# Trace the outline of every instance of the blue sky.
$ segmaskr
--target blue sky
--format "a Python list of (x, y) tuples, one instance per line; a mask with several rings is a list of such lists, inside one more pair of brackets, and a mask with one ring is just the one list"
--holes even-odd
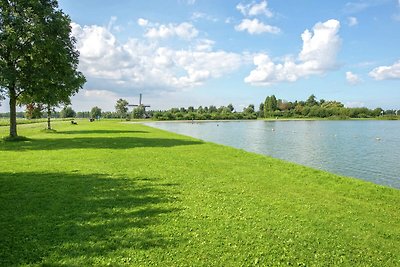
[[(339, 100), (347, 106), (366, 106), (370, 108), (400, 109), (400, 0), (316, 1), (282, 0), (249, 1), (175, 0), (138, 1), (126, 0), (88, 0), (82, 1), (60, 0), (59, 5), (73, 19), (72, 31), (77, 40), (77, 46), (80, 51), (80, 69), (85, 75), (88, 81), (83, 90), (73, 98), (73, 109), (78, 110), (87, 110), (96, 105), (105, 110), (113, 110), (117, 98), (126, 98), (132, 105), (137, 103), (139, 93), (143, 93), (143, 101), (154, 109), (165, 109), (173, 107), (208, 105), (226, 105), (231, 103), (239, 110), (251, 103), (257, 106), (269, 95), (274, 94), (279, 98), (290, 101), (307, 99), (310, 94), (328, 100)], [(3, 102), (2, 111), (8, 106)]]

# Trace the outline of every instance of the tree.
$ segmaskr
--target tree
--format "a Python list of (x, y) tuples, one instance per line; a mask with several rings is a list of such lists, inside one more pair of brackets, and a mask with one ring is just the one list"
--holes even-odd
[(271, 116), (274, 111), (278, 109), (278, 105), (277, 100), (275, 96), (276, 95), (272, 95), (272, 96), (266, 98), (264, 104), (264, 117), (268, 117)]
[(208, 109), (209, 111), (209, 113), (213, 113), (217, 112), (217, 110), (216, 106), (212, 105), (210, 105)]
[(48, 113), (48, 128), (50, 128), (50, 114), (53, 107), (62, 103), (68, 104), (71, 96), (79, 90), (85, 81), (83, 76), (77, 69), (79, 55), (74, 46), (74, 40), (71, 36), (70, 18), (58, 9), (57, 0), (37, 0), (23, 1), (11, 0), (0, 2), (0, 87), (6, 90), (10, 103), (10, 137), (17, 137), (16, 110), (16, 105), (18, 101), (26, 104), (31, 103), (46, 104)]
[(101, 110), (102, 112), (101, 108), (100, 108), (96, 106), (92, 108), (90, 112), (90, 114), (91, 118), (98, 119), (101, 117)]
[(34, 119), (41, 118), (42, 116), (42, 112), (43, 106), (39, 104), (29, 103), (31, 104), (26, 105), (25, 117), (28, 119)]
[(31, 80), (37, 83), (31, 83), (33, 88), (33, 94), (29, 94), (31, 99), (46, 106), (47, 116), (47, 128), (51, 129), (50, 119), (53, 108), (62, 104), (67, 105), (71, 104), (70, 97), (79, 91), (82, 87), (86, 80), (82, 73), (77, 71), (79, 60), (79, 53), (75, 48), (75, 40), (71, 35), (71, 19), (61, 11), (56, 9), (56, 1), (54, 6), (47, 6), (47, 10), (39, 17), (42, 21), (40, 31), (40, 38), (38, 38), (33, 55), (36, 59), (37, 68), (33, 68), (35, 78)]
[(227, 107), (230, 111), (231, 114), (234, 110), (234, 107), (230, 102), (230, 105), (229, 103)]
[(317, 103), (315, 95), (311, 94), (313, 95), (310, 95), (306, 102), (306, 105), (310, 107), (317, 105), (318, 105), (318, 101)]
[(60, 117), (63, 118), (74, 118), (76, 116), (76, 112), (71, 108), (73, 107), (67, 106), (63, 108), (60, 113)]
[[(145, 114), (145, 110), (143, 106), (139, 106), (135, 108), (134, 109), (132, 113), (133, 118), (136, 119), (140, 119), (144, 118)], [(173, 114), (179, 113), (179, 109), (178, 108), (178, 112), (173, 112), (171, 111), (168, 116), (174, 116)]]
[(260, 103), (259, 107), (258, 116), (258, 117), (263, 118), (264, 116), (264, 103)]
[(116, 112), (120, 117), (121, 119), (125, 117), (126, 117), (128, 110), (128, 104), (127, 100), (121, 99), (117, 100), (115, 107), (116, 111)]

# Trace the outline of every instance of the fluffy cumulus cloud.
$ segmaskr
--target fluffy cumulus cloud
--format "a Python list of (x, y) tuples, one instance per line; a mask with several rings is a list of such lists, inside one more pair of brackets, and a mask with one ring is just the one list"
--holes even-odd
[(139, 26), (145, 27), (146, 26), (149, 24), (149, 21), (143, 18), (139, 18), (137, 22)]
[(355, 74), (349, 71), (347, 72), (346, 73), (346, 79), (349, 84), (354, 85), (355, 85), (361, 82), (361, 80), (358, 75)]
[(370, 73), (369, 71), (369, 76), (375, 79), (376, 80), (383, 80), (396, 79), (400, 79), (400, 60), (399, 60), (390, 66), (381, 66), (374, 68)]
[[(184, 23), (178, 24), (158, 25), (159, 26), (151, 27), (147, 28), (147, 30), (145, 34), (146, 37), (153, 39), (163, 39), (167, 38), (176, 37), (187, 40), (189, 40), (198, 36), (198, 31), (192, 24), (187, 22), (182, 22)], [(138, 22), (140, 26), (146, 26), (150, 24), (147, 22), (144, 24), (142, 20), (142, 24)]]
[(253, 62), (256, 67), (245, 79), (245, 82), (254, 85), (269, 85), (273, 83), (287, 81), (292, 82), (297, 80), (302, 77), (318, 74), (322, 74), (330, 70), (337, 68), (336, 58), (341, 45), (341, 40), (338, 34), (340, 27), (339, 21), (331, 19), (325, 22), (319, 22), (314, 26), (312, 32), (306, 29), (301, 36), (303, 43), (302, 49), (297, 58), (289, 56), (285, 57), (284, 62), (276, 63), (266, 54), (261, 53), (254, 56)]
[(201, 51), (211, 51), (215, 43), (213, 40), (205, 39), (200, 39), (199, 41), (198, 39), (196, 46), (196, 50)]
[(89, 80), (88, 85), (101, 90), (112, 88), (116, 90), (126, 91), (126, 88), (140, 88), (144, 90), (158, 89), (159, 90), (188, 88), (202, 84), (209, 79), (216, 78), (236, 70), (242, 63), (242, 55), (223, 51), (212, 51), (213, 41), (205, 39), (197, 41), (197, 50), (177, 50), (160, 46), (155, 42), (148, 40), (129, 39), (126, 43), (119, 43), (113, 34), (104, 27), (96, 26), (82, 26), (72, 23), (72, 33), (77, 39), (77, 47), (80, 52), (80, 68), (85, 74)]
[(236, 6), (237, 10), (238, 10), (245, 16), (251, 16), (264, 15), (268, 17), (272, 17), (273, 15), (272, 11), (269, 10), (267, 1), (262, 1), (259, 3), (253, 2), (247, 5), (240, 3)]
[(240, 31), (246, 31), (250, 34), (254, 34), (269, 33), (276, 34), (280, 33), (280, 29), (277, 27), (269, 25), (267, 25), (261, 22), (257, 19), (249, 20), (251, 19), (243, 19), (241, 23), (239, 25), (235, 26), (235, 30)]

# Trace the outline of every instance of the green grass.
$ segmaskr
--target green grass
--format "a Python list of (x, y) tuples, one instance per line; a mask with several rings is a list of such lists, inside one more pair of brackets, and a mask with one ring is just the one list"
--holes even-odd
[[(41, 124), (19, 126), (19, 134), (28, 137), (29, 141), (13, 142), (0, 141), (0, 266), (106, 266), (244, 266), (400, 266), (400, 191), (349, 178), (343, 177), (231, 148), (213, 144), (136, 124), (105, 121), (91, 123), (83, 121), (76, 125), (65, 122), (54, 122), (55, 132), (45, 133)], [(0, 137), (8, 135), (8, 127), (0, 127)]]
[[(30, 124), (47, 122), (47, 118), (33, 119), (17, 118), (17, 124), (21, 125), (22, 124)], [(0, 118), (0, 126), (9, 126), (10, 124), (10, 119), (8, 118)], [(51, 122), (62, 121), (70, 121), (74, 119), (69, 118), (53, 118), (52, 117)]]

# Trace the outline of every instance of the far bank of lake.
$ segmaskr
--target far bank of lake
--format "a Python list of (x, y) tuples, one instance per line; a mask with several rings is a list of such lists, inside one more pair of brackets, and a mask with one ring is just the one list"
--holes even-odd
[(351, 120), (347, 121), (261, 121), (197, 122), (165, 122), (145, 123), (151, 126), (201, 139), (242, 149), (252, 152), (263, 154), (339, 174), (359, 178), (379, 184), (400, 188), (400, 121), (358, 120)]

